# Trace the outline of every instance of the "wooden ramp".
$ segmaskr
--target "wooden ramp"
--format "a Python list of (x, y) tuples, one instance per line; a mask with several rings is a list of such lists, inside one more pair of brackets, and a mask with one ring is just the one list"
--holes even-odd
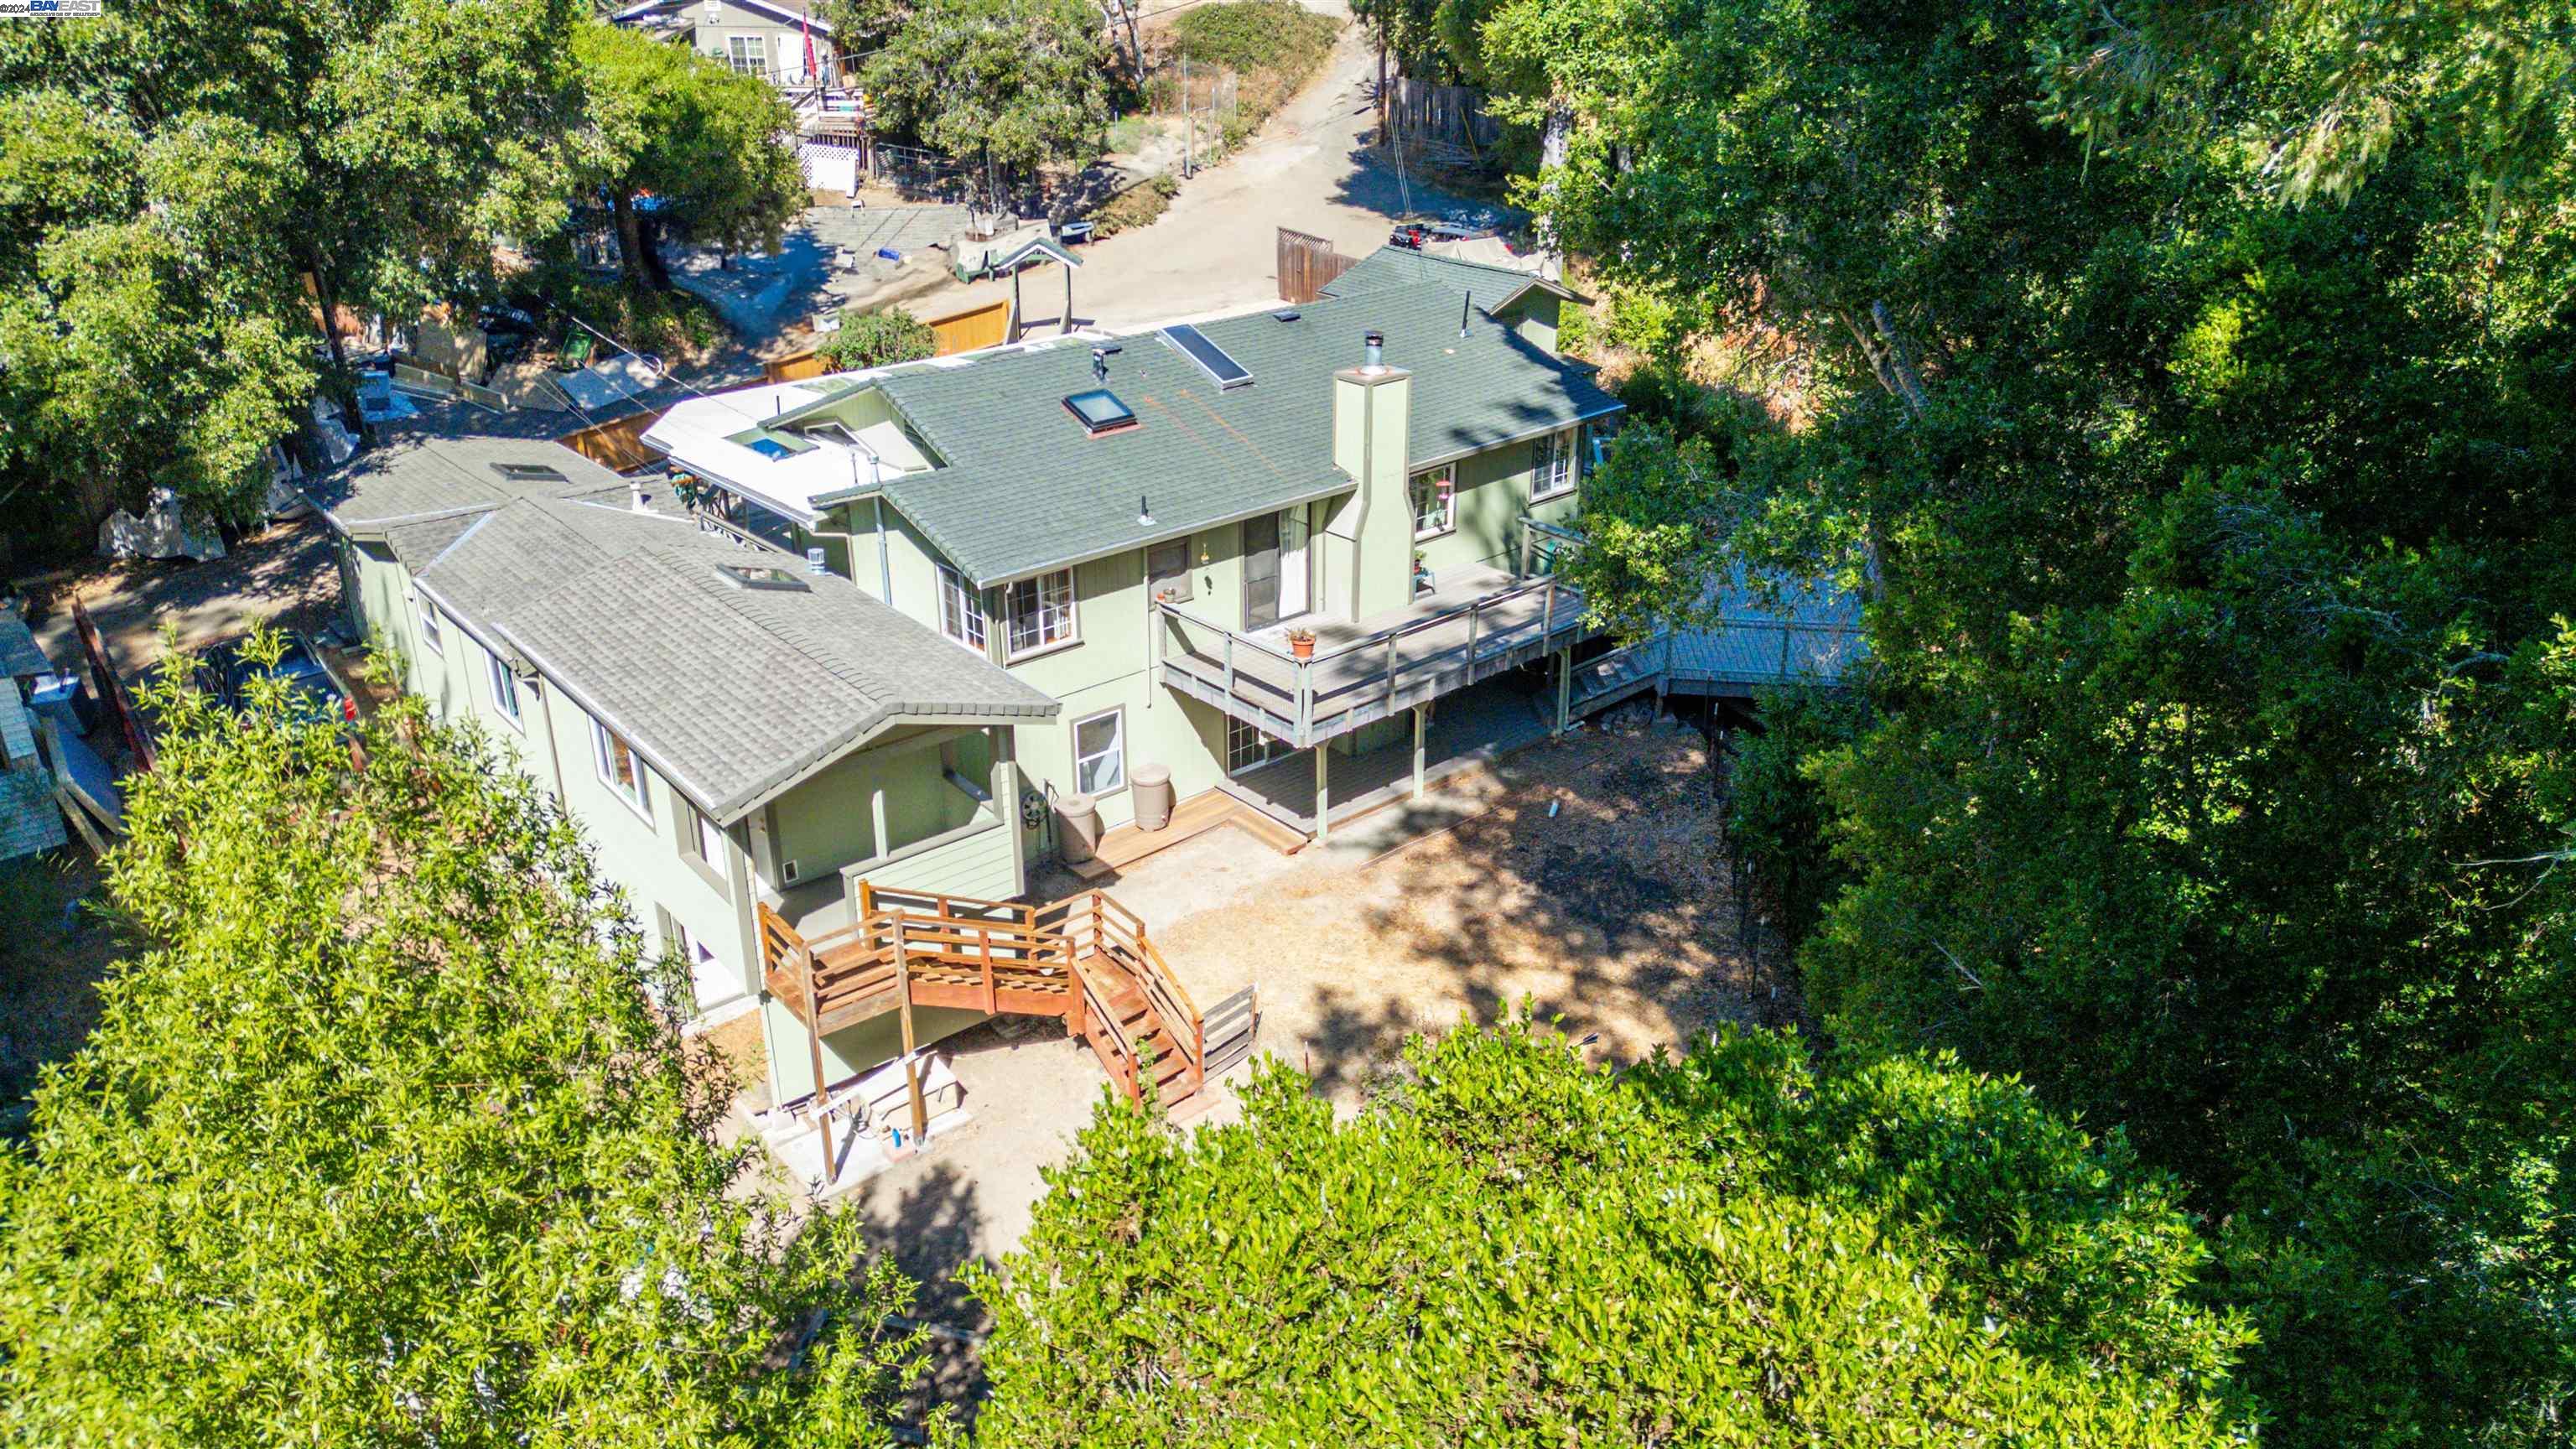
[[(817, 1083), (821, 1083), (820, 1037), (889, 1013), (902, 1013), (909, 1056), (911, 1008), (940, 1007), (1056, 1018), (1087, 1043), (1130, 1102), (1143, 1102), (1149, 1081), (1163, 1106), (1174, 1109), (1201, 1094), (1209, 1078), (1208, 1030), (1189, 995), (1149, 940), (1143, 920), (1103, 892), (1090, 890), (1047, 905), (880, 891), (859, 886), (858, 924), (807, 938), (765, 905), (758, 910), (766, 988), (810, 1033)], [(1219, 1018), (1218, 1046), (1232, 1055), (1254, 1018), (1249, 1000), (1228, 999)], [(816, 1116), (829, 1121), (829, 1093), (817, 1087)]]

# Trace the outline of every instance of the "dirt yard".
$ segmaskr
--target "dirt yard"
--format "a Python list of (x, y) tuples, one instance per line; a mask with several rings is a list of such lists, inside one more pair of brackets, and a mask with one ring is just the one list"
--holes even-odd
[(1501, 770), (1434, 797), (1456, 822), (1417, 834), (1403, 806), (1339, 831), (1374, 850), (1355, 862), (1345, 840), (1254, 887), (1244, 898), (1190, 915), (1157, 933), (1158, 945), (1202, 1005), (1251, 983), (1259, 988), (1262, 1049), (1301, 1066), (1336, 1099), (1355, 1100), (1372, 1073), (1397, 1060), (1406, 1034), (1498, 1019), (1525, 999), (1542, 1021), (1554, 1017), (1599, 1060), (1630, 1061), (1728, 1021), (1768, 1024), (1794, 1019), (1800, 1005), (1776, 974), (1776, 952), (1746, 946), (1744, 916), (1720, 848), (1724, 809), (1698, 732), (1671, 720), (1614, 734), (1593, 730), (1513, 756)]
[(316, 518), (275, 524), (238, 542), (223, 559), (201, 564), (182, 560), (115, 563), (97, 559), (77, 570), (21, 582), (30, 599), (29, 623), (57, 668), (76, 668), (81, 656), (70, 614), (75, 595), (91, 610), (119, 670), (129, 676), (161, 655), (163, 628), (176, 629), (182, 649), (214, 642), (263, 620), (312, 632), (328, 626), (339, 606), (340, 582), (327, 525)]

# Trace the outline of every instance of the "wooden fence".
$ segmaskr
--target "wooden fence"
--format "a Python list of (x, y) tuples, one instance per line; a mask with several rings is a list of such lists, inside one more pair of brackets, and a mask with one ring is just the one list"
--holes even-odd
[[(995, 345), (1011, 339), (1011, 305), (1008, 299), (997, 300), (926, 321), (938, 339), (934, 356), (946, 356)], [(829, 374), (831, 370), (812, 349), (764, 364), (765, 381), (772, 384), (799, 381)]]
[(622, 471), (644, 467), (656, 461), (660, 455), (643, 444), (642, 435), (661, 416), (657, 411), (636, 414), (592, 426), (558, 439), (562, 445), (614, 471)]
[(1327, 239), (1282, 227), (1277, 229), (1276, 273), (1279, 296), (1284, 301), (1301, 304), (1317, 301), (1322, 289), (1357, 263), (1359, 258), (1337, 252)]
[(1428, 142), (1458, 147), (1479, 154), (1502, 138), (1503, 124), (1484, 111), (1484, 94), (1470, 87), (1437, 85), (1411, 77), (1396, 77), (1381, 96), (1382, 120), (1406, 143)]

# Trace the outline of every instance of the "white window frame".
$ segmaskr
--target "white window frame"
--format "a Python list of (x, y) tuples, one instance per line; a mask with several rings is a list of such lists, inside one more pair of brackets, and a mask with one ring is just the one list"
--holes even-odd
[(1227, 719), (1227, 774), (1237, 776), (1262, 768), (1286, 756), (1285, 743), (1257, 727), (1228, 714)]
[[(769, 75), (769, 41), (764, 35), (735, 33), (726, 36), (726, 61), (734, 72), (767, 79)], [(750, 53), (747, 57), (744, 50), (747, 45)]]
[(987, 653), (990, 624), (984, 613), (980, 594), (968, 585), (961, 573), (942, 564), (939, 569), (940, 630), (944, 636), (979, 655)]
[(713, 868), (721, 868), (729, 858), (727, 839), (722, 830), (711, 817), (691, 803), (689, 807), (692, 823), (692, 847), (698, 859)]
[(1534, 443), (1530, 498), (1533, 503), (1552, 500), (1574, 492), (1578, 486), (1580, 473), (1577, 429), (1567, 429), (1538, 438)]
[[(1015, 662), (1080, 643), (1077, 591), (1074, 570), (1069, 567), (1010, 583), (1004, 590), (1004, 609), (1006, 658)], [(1022, 598), (1028, 596), (1027, 615), (1035, 623), (1035, 637), (1025, 645), (1021, 641)]]
[[(1074, 720), (1070, 727), (1070, 738), (1073, 754), (1073, 776), (1076, 792), (1098, 798), (1116, 793), (1127, 786), (1123, 707), (1115, 707)], [(1085, 754), (1082, 747), (1083, 727), (1104, 720), (1113, 720), (1113, 732), (1110, 744), (1104, 749)], [(1114, 781), (1098, 788), (1086, 788), (1084, 767), (1087, 760), (1114, 760), (1116, 772)]]
[(525, 726), (518, 682), (508, 664), (498, 652), (486, 650), (487, 672), (494, 711), (515, 729), (524, 734)]
[[(595, 717), (591, 720), (594, 736), (594, 761), (598, 777), (610, 793), (626, 803), (651, 826), (653, 821), (648, 771), (641, 758), (631, 745)], [(631, 790), (616, 780), (613, 760), (620, 751), (624, 755), (632, 781)]]
[(427, 653), (443, 656), (443, 637), (436, 607), (425, 594), (416, 594), (415, 600), (423, 646)]
[[(1454, 463), (1415, 473), (1409, 481), (1408, 500), (1414, 522), (1414, 538), (1418, 542), (1455, 532), (1457, 525), (1457, 502)], [(1439, 505), (1439, 522), (1427, 526), (1424, 520), (1429, 516), (1417, 491), (1428, 484)]]

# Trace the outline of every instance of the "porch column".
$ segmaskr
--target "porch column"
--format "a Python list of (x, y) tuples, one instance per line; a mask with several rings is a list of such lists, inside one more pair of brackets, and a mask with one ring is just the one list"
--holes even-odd
[(986, 730), (991, 746), (992, 767), (989, 788), (992, 808), (1012, 844), (1014, 898), (1027, 892), (1027, 865), (1019, 814), (1019, 789), (1015, 753), (1015, 730), (1008, 726), (995, 726)]
[(1571, 647), (1557, 653), (1557, 698), (1555, 727), (1553, 733), (1561, 736), (1568, 729), (1570, 714), (1571, 672)]
[(1315, 796), (1316, 824), (1314, 839), (1319, 844), (1327, 841), (1329, 830), (1329, 742), (1313, 746), (1315, 765)]
[(1426, 756), (1427, 704), (1418, 704), (1412, 709), (1413, 725), (1412, 782), (1411, 798), (1418, 802), (1425, 798), (1426, 791), (1425, 776)]

